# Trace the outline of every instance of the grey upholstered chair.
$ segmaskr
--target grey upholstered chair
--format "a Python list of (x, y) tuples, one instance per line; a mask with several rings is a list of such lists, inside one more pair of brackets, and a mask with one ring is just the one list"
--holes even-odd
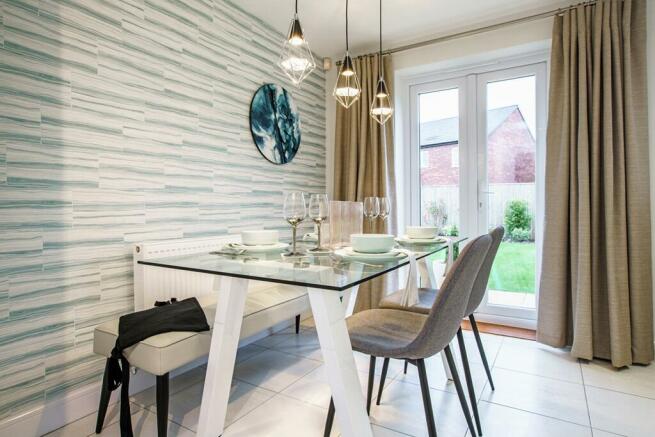
[[(424, 360), (444, 350), (452, 374), (463, 411), (473, 437), (476, 435), (463, 390), (449, 346), (450, 342), (458, 331), (476, 278), (491, 245), (492, 238), (486, 234), (473, 240), (463, 251), (446, 276), (443, 285), (428, 314), (392, 309), (372, 309), (357, 313), (347, 319), (348, 330), (353, 350), (370, 355), (370, 363), (367, 396), (367, 412), (370, 408), (376, 357), (383, 357), (387, 363), (390, 358), (407, 360), (418, 368), (428, 430), (431, 437), (437, 436)], [(335, 412), (334, 404), (331, 399), (325, 431), (327, 437), (330, 433)]]
[[(479, 307), (485, 294), (492, 266), (500, 244), (504, 235), (504, 228), (500, 226), (492, 230), (489, 235), (493, 241), (477, 276), (463, 317), (468, 317), (470, 322), (489, 382), (492, 390), (495, 388), (474, 315), (474, 311)], [(415, 306), (409, 307), (401, 306), (400, 301), (402, 294), (402, 290), (392, 294), (381, 301), (380, 308), (399, 309), (425, 314), (429, 314), (433, 304), (440, 291), (422, 287), (419, 291), (419, 301)], [(473, 411), (479, 434), (482, 435), (481, 425), (466, 350), (461, 327), (457, 333), (458, 343)], [(389, 361), (385, 359), (379, 388), (377, 402), (379, 406)], [(407, 368), (405, 362), (405, 373)]]

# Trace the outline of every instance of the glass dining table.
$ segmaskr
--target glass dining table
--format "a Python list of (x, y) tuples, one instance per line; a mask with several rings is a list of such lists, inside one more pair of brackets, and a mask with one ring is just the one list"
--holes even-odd
[[(372, 433), (361, 390), (345, 319), (354, 306), (359, 285), (407, 266), (409, 262), (406, 256), (384, 261), (348, 259), (329, 253), (286, 259), (279, 253), (231, 253), (219, 251), (138, 261), (149, 269), (175, 269), (214, 275), (218, 281), (214, 287), (217, 293), (217, 303), (201, 406), (197, 435), (217, 437), (223, 434), (228, 401), (246, 300), (249, 281), (260, 281), (306, 288), (308, 295), (327, 374), (337, 412), (336, 417), (343, 435), (347, 437), (371, 437)], [(424, 267), (452, 247), (451, 255), (456, 255), (464, 238), (454, 237), (448, 242), (401, 246), (413, 253), (428, 278), (426, 286), (436, 286), (433, 269)]]

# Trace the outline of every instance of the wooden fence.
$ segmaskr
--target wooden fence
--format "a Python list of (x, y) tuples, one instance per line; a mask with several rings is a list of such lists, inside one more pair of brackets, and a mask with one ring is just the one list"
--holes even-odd
[[(522, 200), (527, 201), (529, 210), (534, 223), (535, 211), (535, 187), (534, 183), (502, 183), (502, 184), (489, 184), (488, 223), (489, 227), (500, 225), (504, 224), (504, 218), (505, 210), (509, 202), (513, 200)], [(421, 192), (421, 199), (423, 207), (423, 222), (426, 223), (426, 207), (432, 202), (437, 202), (437, 205), (441, 200), (445, 204), (448, 215), (446, 225), (459, 224), (459, 188), (455, 185), (443, 185), (439, 186), (423, 186)]]

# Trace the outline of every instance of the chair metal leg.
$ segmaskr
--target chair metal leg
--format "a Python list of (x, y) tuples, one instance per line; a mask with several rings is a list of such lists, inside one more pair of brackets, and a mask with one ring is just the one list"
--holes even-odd
[(102, 430), (111, 394), (108, 387), (109, 381), (109, 357), (106, 362), (102, 383), (101, 390), (100, 401), (98, 410), (96, 426), (95, 433), (100, 434)]
[(445, 346), (444, 350), (453, 379), (463, 412), (465, 416), (470, 432), (472, 437), (477, 437), (476, 431), (471, 417), (467, 402), (460, 379), (459, 378), (457, 370), (453, 356), (449, 346)]
[(298, 334), (299, 334), (300, 330), (300, 326), (301, 318), (300, 314), (295, 316), (295, 333)]
[(457, 336), (460, 353), (464, 369), (467, 386), (471, 405), (479, 436), (482, 436), (482, 429), (478, 411), (477, 400), (473, 384), (469, 363), (466, 350), (465, 343), (461, 328), (457, 331)]
[(169, 395), (169, 373), (156, 376), (156, 394), (157, 416), (157, 421), (158, 437), (167, 437), (168, 417)]
[(333, 398), (331, 398), (326, 421), (324, 432), (324, 437), (329, 437), (330, 435), (334, 419), (335, 413), (335, 407), (334, 403)]
[(433, 411), (431, 402), (430, 391), (427, 378), (427, 374), (424, 361), (423, 359), (418, 359), (416, 363), (418, 370), (423, 401), (429, 437), (436, 437), (437, 435)]
[(407, 374), (408, 364), (409, 364), (408, 360), (405, 360), (404, 363), (404, 374)]
[(471, 325), (472, 330), (474, 334), (478, 348), (489, 383), (492, 390), (495, 390), (495, 388), (487, 359), (481, 339), (478, 328), (475, 318), (472, 313), (469, 318)]
[(388, 368), (390, 360), (389, 358), (385, 358), (383, 364), (382, 372), (379, 384), (378, 397), (377, 395), (376, 405), (380, 405), (381, 398), (388, 370)]
[(366, 408), (367, 412), (370, 416), (370, 409), (372, 398), (372, 394), (374, 382), (374, 377), (376, 361), (376, 357), (371, 355), (370, 357), (369, 372), (368, 378), (367, 395)]

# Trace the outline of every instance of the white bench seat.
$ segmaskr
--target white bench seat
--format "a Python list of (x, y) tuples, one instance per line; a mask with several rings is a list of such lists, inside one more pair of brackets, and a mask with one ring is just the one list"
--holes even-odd
[[(197, 333), (189, 332), (173, 332), (158, 334), (124, 350), (123, 354), (133, 366), (155, 375), (162, 375), (209, 354), (211, 331)], [(272, 327), (283, 321), (291, 319), (305, 310), (310, 306), (305, 288), (285, 286), (271, 286), (250, 291), (247, 298), (240, 338), (246, 338)], [(118, 318), (96, 327), (94, 333), (94, 353), (109, 357), (118, 337)], [(197, 298), (206, 315), (208, 323), (212, 327), (216, 311), (217, 296), (215, 293)]]

